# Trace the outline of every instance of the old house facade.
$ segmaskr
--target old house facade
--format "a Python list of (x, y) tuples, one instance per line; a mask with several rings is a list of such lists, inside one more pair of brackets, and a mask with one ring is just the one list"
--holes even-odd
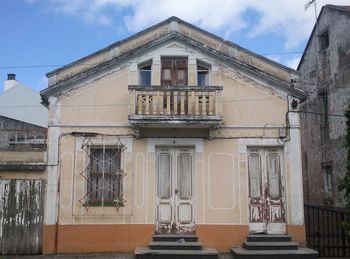
[(46, 179), (46, 146), (48, 111), (45, 107), (40, 104), (41, 98), (39, 93), (24, 85), (17, 81), (14, 74), (9, 74), (7, 79), (4, 83), (4, 90), (0, 95), (0, 255), (19, 254), (36, 254), (41, 253), (42, 243), (42, 236), (44, 216), (44, 207)]
[(300, 87), (308, 93), (308, 97), (301, 107), (302, 141), (303, 175), (305, 203), (312, 205), (323, 205), (340, 207), (344, 206), (343, 194), (338, 191), (339, 180), (344, 176), (346, 169), (345, 130), (346, 126), (344, 112), (350, 102), (350, 20), (350, 6), (342, 6), (326, 5), (322, 9), (312, 32), (298, 68), (300, 75)]
[(299, 115), (299, 103), (306, 95), (290, 82), (298, 80), (297, 72), (253, 53), (175, 17), (171, 18), (64, 67), (48, 73), (48, 87), (40, 93), (49, 107), (49, 124), (48, 179), (43, 251), (47, 253), (108, 252), (132, 252), (138, 246), (147, 246), (154, 233), (196, 233), (203, 244), (215, 248), (220, 252), (226, 252), (235, 245), (240, 245), (248, 233), (289, 234), (295, 240), (303, 243), (305, 239), (303, 208)]

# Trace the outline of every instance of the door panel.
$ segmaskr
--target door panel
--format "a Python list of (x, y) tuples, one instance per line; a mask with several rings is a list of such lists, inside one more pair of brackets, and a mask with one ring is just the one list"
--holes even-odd
[(158, 206), (158, 214), (159, 218), (158, 219), (160, 223), (165, 224), (171, 224), (172, 220), (172, 214), (173, 214), (172, 210), (172, 206), (168, 203), (160, 203)]
[(267, 156), (267, 170), (269, 185), (269, 195), (271, 199), (278, 199), (280, 194), (280, 186), (279, 167), (279, 157), (278, 155), (273, 153), (269, 153)]
[(159, 167), (158, 187), (159, 185), (158, 192), (158, 197), (162, 199), (169, 199), (171, 196), (171, 158), (169, 153), (160, 153), (158, 159), (159, 163)]
[(281, 162), (282, 154), (281, 149), (275, 148), (250, 148), (248, 152), (249, 194), (249, 200), (250, 222), (249, 228), (251, 233), (258, 233), (262, 232), (272, 234), (284, 234), (286, 230), (285, 220), (284, 197), (282, 179), (283, 175)]
[(249, 154), (248, 159), (249, 182), (250, 196), (250, 222), (263, 222), (263, 207), (264, 201), (263, 203), (262, 189), (262, 185), (261, 176), (262, 178), (261, 169), (261, 158), (259, 152), (253, 152)]
[(192, 174), (191, 157), (189, 153), (182, 153), (177, 156), (178, 163), (177, 166), (177, 171), (178, 175), (177, 180), (178, 178), (178, 198), (181, 200), (187, 200), (191, 198), (192, 194), (191, 195), (192, 183)]
[(194, 233), (194, 222), (193, 185), (193, 171), (194, 173), (193, 165), (194, 153), (192, 148), (182, 147), (161, 147), (157, 149), (157, 198), (156, 196), (157, 206), (156, 233)]
[(178, 219), (180, 224), (190, 224), (193, 220), (192, 209), (192, 205), (188, 203), (180, 203), (178, 207)]

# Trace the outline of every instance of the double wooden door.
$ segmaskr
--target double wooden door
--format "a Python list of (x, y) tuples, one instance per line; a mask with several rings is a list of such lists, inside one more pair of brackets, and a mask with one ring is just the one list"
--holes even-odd
[(156, 233), (193, 233), (195, 228), (194, 211), (194, 199), (193, 195), (194, 183), (194, 153), (193, 148), (187, 147), (159, 147), (157, 150), (157, 164), (156, 169), (157, 173), (156, 180)]
[(248, 151), (248, 163), (249, 185), (249, 218), (250, 216), (249, 230), (251, 233), (286, 234), (285, 211), (285, 202), (283, 164), (282, 148), (250, 148)]
[(188, 82), (188, 76), (187, 59), (185, 58), (162, 58), (161, 84), (163, 86), (187, 86)]

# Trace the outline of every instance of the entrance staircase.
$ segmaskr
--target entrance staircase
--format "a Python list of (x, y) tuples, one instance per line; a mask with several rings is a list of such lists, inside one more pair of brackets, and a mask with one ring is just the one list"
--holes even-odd
[(243, 244), (243, 247), (232, 248), (231, 251), (234, 259), (273, 259), (277, 258), (290, 259), (318, 259), (318, 252), (308, 248), (299, 246), (298, 243), (291, 241), (291, 237), (287, 235), (278, 235), (256, 234), (248, 235), (246, 240)]
[(135, 250), (135, 259), (158, 259), (162, 258), (177, 259), (197, 258), (210, 259), (218, 259), (218, 253), (215, 249), (211, 248), (203, 248), (196, 235), (192, 235), (164, 234), (155, 234), (150, 243), (149, 247), (137, 247)]

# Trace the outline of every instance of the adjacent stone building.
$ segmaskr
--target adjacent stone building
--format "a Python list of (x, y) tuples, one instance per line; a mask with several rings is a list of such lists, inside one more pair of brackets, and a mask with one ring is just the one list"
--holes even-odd
[(308, 97), (301, 107), (303, 172), (304, 192), (304, 199), (306, 204), (340, 206), (344, 205), (343, 195), (338, 190), (338, 183), (345, 173), (346, 167), (345, 161), (346, 157), (345, 142), (345, 125), (344, 110), (348, 107), (350, 100), (350, 6), (325, 5), (322, 9), (313, 30), (297, 70), (301, 73), (300, 80), (301, 88), (308, 93)]

